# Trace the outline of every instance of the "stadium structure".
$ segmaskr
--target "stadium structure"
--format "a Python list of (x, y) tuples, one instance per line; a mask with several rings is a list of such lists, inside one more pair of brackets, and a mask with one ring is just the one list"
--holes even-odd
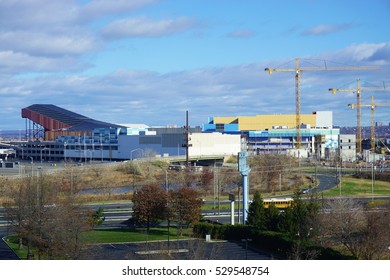
[(186, 155), (186, 150), (182, 147), (189, 144), (185, 142), (188, 132), (194, 140), (188, 152), (191, 156), (198, 157), (200, 152), (204, 155), (213, 156), (217, 155), (222, 156), (236, 154), (240, 151), (241, 140), (239, 135), (224, 135), (220, 133), (203, 134), (200, 127), (185, 129), (185, 127), (150, 127), (143, 125), (120, 125), (96, 120), (65, 109), (51, 104), (34, 104), (21, 110), (21, 116), (26, 120), (25, 141), (21, 141), (10, 143), (16, 150), (16, 157), (27, 160), (38, 161), (103, 161), (129, 160), (144, 157), (178, 157)]
[(26, 119), (26, 139), (30, 141), (55, 141), (57, 136), (67, 136), (90, 135), (95, 128), (110, 128), (119, 129), (125, 127), (113, 124), (95, 120), (51, 104), (36, 104), (22, 109), (21, 112), (22, 118)]

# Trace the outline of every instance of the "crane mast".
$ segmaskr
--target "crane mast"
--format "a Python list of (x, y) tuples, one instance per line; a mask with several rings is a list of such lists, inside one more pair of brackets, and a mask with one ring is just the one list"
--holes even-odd
[(371, 144), (371, 149), (374, 153), (375, 151), (375, 109), (376, 107), (385, 106), (390, 106), (390, 103), (375, 103), (374, 100), (374, 96), (371, 96), (371, 103), (369, 104), (349, 104), (347, 105), (353, 109), (356, 107), (358, 108), (365, 107), (370, 107), (371, 111), (371, 138), (370, 136)]
[(360, 79), (358, 79), (356, 88), (341, 89), (337, 88), (331, 88), (328, 90), (335, 94), (338, 92), (356, 92), (356, 104), (350, 104), (357, 108), (357, 121), (356, 126), (357, 128), (356, 132), (357, 142), (357, 152), (361, 157), (362, 153), (362, 137), (361, 116), (361, 107), (365, 107), (366, 106), (361, 106), (361, 93), (364, 91), (389, 91), (390, 89), (390, 88), (383, 87), (361, 87)]
[(301, 110), (300, 97), (301, 71), (328, 71), (351, 70), (372, 70), (379, 69), (379, 67), (373, 66), (355, 66), (333, 67), (326, 67), (326, 63), (324, 67), (301, 67), (299, 64), (299, 58), (295, 58), (295, 68), (264, 68), (270, 75), (274, 72), (295, 72), (295, 82), (296, 116), (296, 146), (299, 150), (301, 147), (302, 142), (300, 130), (301, 122)]

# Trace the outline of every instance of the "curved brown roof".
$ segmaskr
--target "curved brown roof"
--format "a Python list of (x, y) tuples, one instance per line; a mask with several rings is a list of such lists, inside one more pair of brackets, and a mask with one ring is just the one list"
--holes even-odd
[(56, 131), (60, 130), (73, 131), (81, 131), (92, 130), (96, 128), (106, 128), (110, 127), (115, 128), (123, 127), (118, 125), (110, 123), (100, 121), (96, 120), (90, 118), (73, 112), (57, 106), (50, 104), (34, 104), (21, 110), (22, 118), (26, 118), (31, 120), (36, 123), (44, 127), (45, 131)]

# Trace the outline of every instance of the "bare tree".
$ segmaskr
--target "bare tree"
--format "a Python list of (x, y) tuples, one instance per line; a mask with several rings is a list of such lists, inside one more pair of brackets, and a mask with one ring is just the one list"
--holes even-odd
[(250, 180), (254, 185), (262, 186), (263, 191), (268, 192), (274, 192), (278, 189), (279, 185), (279, 180), (284, 178), (286, 173), (289, 169), (295, 165), (295, 161), (290, 157), (284, 155), (276, 154), (266, 154), (250, 158), (250, 163), (252, 170)]
[(29, 250), (32, 248), (37, 252), (39, 258), (47, 258), (51, 259), (60, 258), (76, 258), (83, 245), (81, 237), (81, 233), (91, 228), (90, 217), (90, 213), (81, 209), (68, 194), (59, 196), (58, 185), (53, 183), (52, 177), (41, 174), (36, 177), (30, 176), (18, 181), (16, 185), (10, 190), (8, 194), (12, 202), (6, 206), (7, 217), (13, 230), (19, 237), (20, 241), (20, 245), (25, 244)]
[(214, 176), (213, 174), (208, 167), (204, 167), (200, 175), (200, 187), (203, 191), (205, 193), (209, 193), (211, 192), (211, 188)]
[(385, 255), (389, 256), (390, 236), (390, 221), (389, 206), (387, 206), (387, 209), (369, 209), (365, 211), (366, 223), (365, 228), (362, 233), (362, 239), (361, 258), (370, 260), (373, 259), (381, 259), (382, 256)]
[(170, 206), (171, 211), (169, 212), (173, 215), (173, 219), (177, 221), (179, 233), (181, 236), (183, 226), (188, 226), (197, 222), (198, 222), (201, 216), (201, 206), (203, 202), (199, 197), (199, 193), (195, 190), (187, 187), (183, 187), (175, 191), (171, 191), (169, 194)]
[[(340, 199), (333, 202), (329, 203), (327, 212), (322, 215), (322, 236), (328, 237), (328, 240), (343, 246), (344, 248), (356, 258), (360, 259), (365, 258), (371, 258), (376, 254), (378, 244), (376, 240), (384, 242), (383, 238), (379, 238), (378, 234), (382, 235), (386, 229), (387, 233), (387, 237), (389, 235), (388, 224), (389, 219), (387, 214), (384, 220), (374, 212), (367, 212), (362, 205), (355, 202), (351, 199)], [(384, 224), (387, 219), (387, 226)]]

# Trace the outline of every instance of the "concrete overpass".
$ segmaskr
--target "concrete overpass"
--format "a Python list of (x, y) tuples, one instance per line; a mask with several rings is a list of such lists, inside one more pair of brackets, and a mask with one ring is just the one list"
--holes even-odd
[[(213, 166), (214, 164), (221, 165), (223, 164), (225, 156), (221, 155), (213, 155), (209, 156), (205, 155), (201, 155), (197, 156), (190, 156), (189, 159), (189, 164), (192, 166)], [(186, 163), (186, 158), (185, 156), (181, 156), (179, 157), (171, 157), (169, 158), (169, 162), (173, 164), (185, 165)]]

